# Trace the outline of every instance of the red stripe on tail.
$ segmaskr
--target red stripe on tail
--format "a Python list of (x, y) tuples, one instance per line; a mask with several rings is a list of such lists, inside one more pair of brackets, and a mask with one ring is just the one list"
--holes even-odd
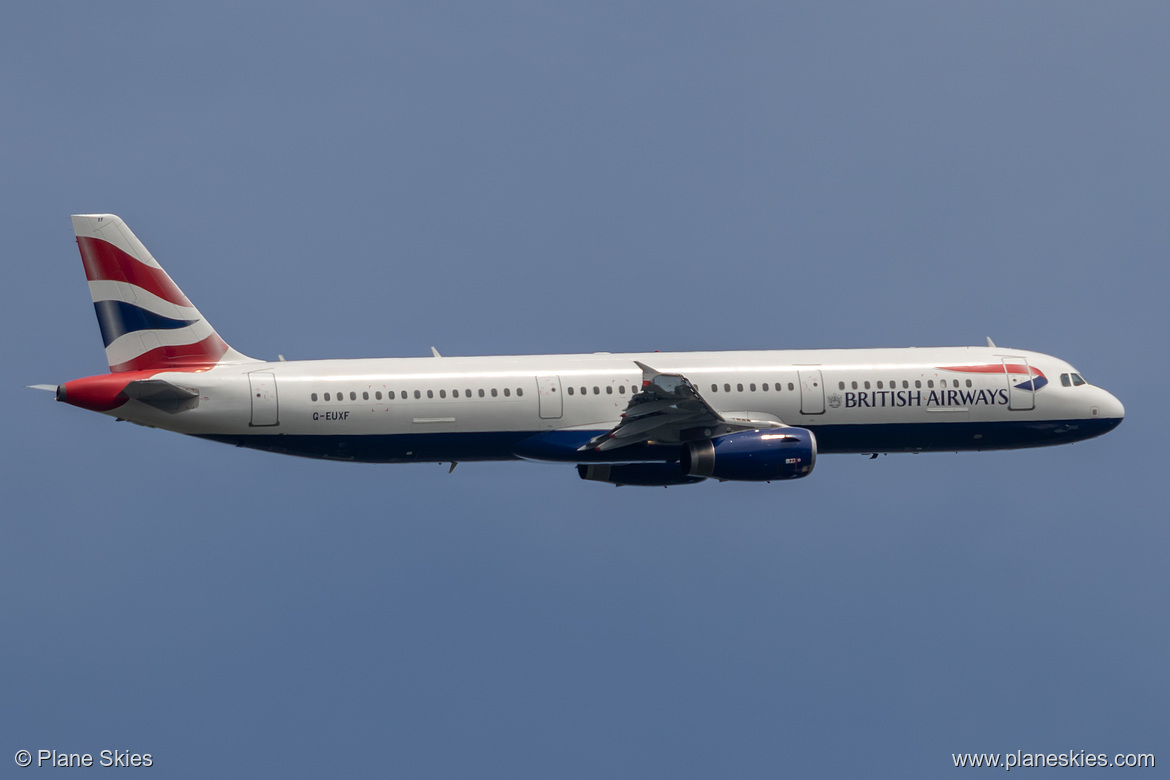
[(182, 369), (189, 370), (212, 368), (228, 350), (228, 345), (215, 333), (200, 341), (192, 344), (157, 347), (123, 363), (109, 366), (112, 373), (143, 370)]
[(144, 264), (110, 243), (100, 239), (88, 237), (78, 237), (77, 241), (88, 281), (105, 280), (124, 282), (137, 286), (163, 299), (180, 306), (191, 307), (191, 303), (163, 270)]

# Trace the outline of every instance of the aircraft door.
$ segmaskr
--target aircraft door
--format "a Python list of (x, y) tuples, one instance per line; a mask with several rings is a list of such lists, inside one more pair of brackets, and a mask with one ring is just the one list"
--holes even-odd
[(1009, 410), (1016, 411), (1027, 411), (1035, 408), (1034, 387), (1035, 375), (1026, 359), (1022, 357), (1016, 358), (1002, 358), (1008, 388)]
[(559, 376), (541, 376), (537, 377), (539, 404), (539, 414), (542, 419), (558, 419), (562, 417), (563, 408), (561, 384)]
[(278, 426), (278, 400), (276, 383), (273, 372), (253, 372), (248, 375), (249, 379), (251, 403), (251, 419), (250, 426), (255, 427)]
[(810, 415), (821, 414), (825, 413), (825, 400), (822, 373), (819, 369), (798, 369), (801, 401), (801, 413)]

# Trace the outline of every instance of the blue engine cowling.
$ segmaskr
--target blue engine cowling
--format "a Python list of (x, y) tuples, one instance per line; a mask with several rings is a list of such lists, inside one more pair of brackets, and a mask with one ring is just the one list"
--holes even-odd
[(700, 482), (705, 478), (687, 474), (678, 461), (662, 463), (592, 464), (580, 464), (576, 467), (582, 479), (595, 481), (608, 482), (616, 485), (657, 486), (682, 485)]
[(710, 440), (688, 443), (680, 466), (692, 477), (711, 477), (722, 480), (765, 481), (795, 479), (807, 476), (814, 468), (817, 450), (816, 439), (811, 431), (796, 426), (749, 431), (725, 435)]

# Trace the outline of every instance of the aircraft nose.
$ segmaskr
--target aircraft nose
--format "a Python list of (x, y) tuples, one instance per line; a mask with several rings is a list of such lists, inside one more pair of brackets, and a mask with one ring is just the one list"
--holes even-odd
[(1101, 390), (1102, 398), (1098, 400), (1096, 404), (1098, 417), (1106, 419), (1112, 419), (1120, 423), (1125, 414), (1124, 405), (1114, 396), (1107, 391)]

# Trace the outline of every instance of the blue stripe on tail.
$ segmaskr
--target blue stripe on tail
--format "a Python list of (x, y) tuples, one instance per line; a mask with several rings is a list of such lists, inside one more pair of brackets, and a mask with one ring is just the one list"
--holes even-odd
[(106, 300), (93, 303), (104, 343), (107, 347), (122, 335), (140, 330), (177, 329), (195, 324), (199, 320), (181, 320), (168, 318), (126, 302), (111, 300)]

